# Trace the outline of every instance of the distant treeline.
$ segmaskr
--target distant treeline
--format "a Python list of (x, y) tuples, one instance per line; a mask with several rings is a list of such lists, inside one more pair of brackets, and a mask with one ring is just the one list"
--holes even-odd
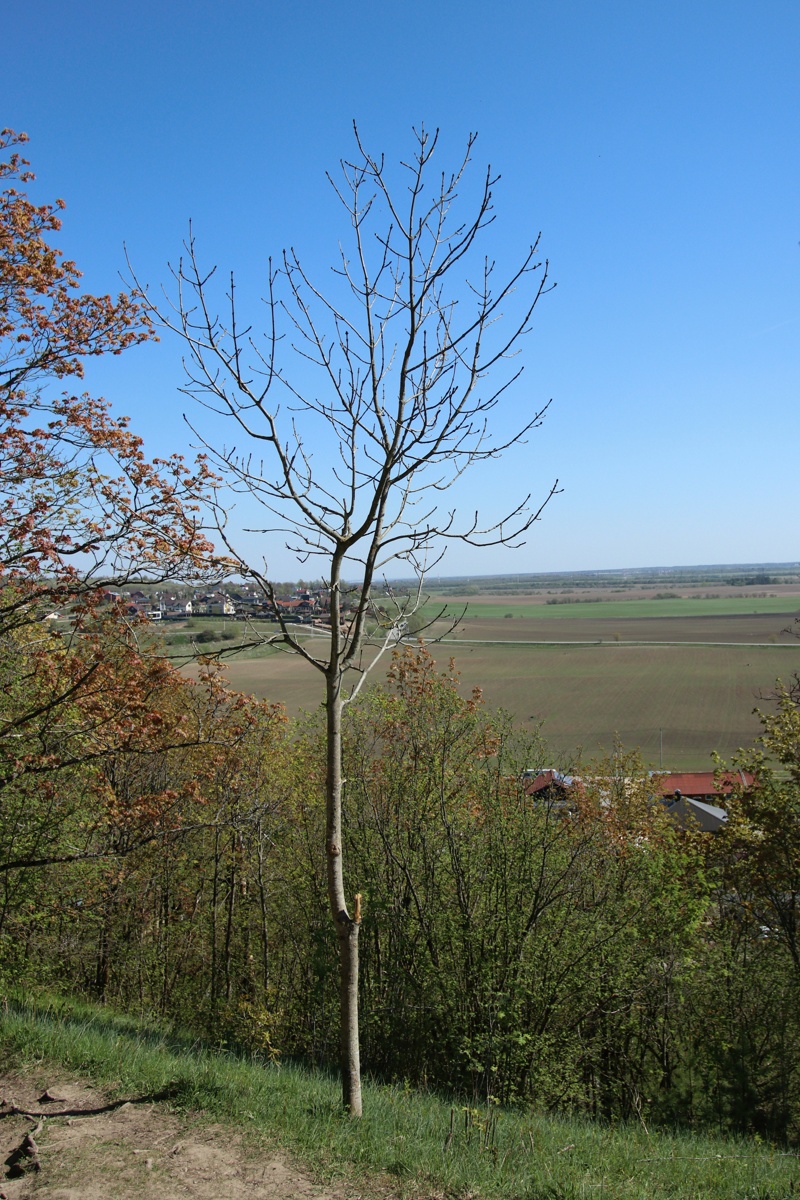
[[(584, 596), (562, 595), (548, 598), (545, 603), (549, 605), (578, 604), (590, 604), (607, 602), (603, 596)], [(672, 591), (660, 591), (646, 597), (654, 601), (669, 600), (679, 600), (683, 598), (680, 593)], [(776, 595), (773, 593), (759, 592), (750, 594), (750, 599), (761, 599)], [(617, 597), (616, 603), (628, 601), (629, 602), (639, 601), (641, 596), (631, 596)], [(719, 599), (719, 593), (705, 593), (700, 599)]]
[(502, 576), (437, 578), (431, 582), (431, 590), (438, 595), (453, 593), (460, 595), (529, 593), (533, 591), (551, 591), (555, 589), (611, 589), (716, 586), (765, 586), (800, 583), (800, 563), (684, 567), (585, 572), (547, 573)]

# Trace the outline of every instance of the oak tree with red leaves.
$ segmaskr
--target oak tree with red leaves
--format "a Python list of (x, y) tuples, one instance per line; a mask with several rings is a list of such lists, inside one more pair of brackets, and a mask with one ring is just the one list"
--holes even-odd
[[(167, 664), (142, 654), (135, 631), (102, 603), (110, 586), (207, 575), (219, 565), (199, 521), (197, 502), (210, 475), (202, 461), (190, 469), (179, 456), (149, 462), (126, 419), (113, 416), (107, 401), (65, 389), (64, 385), (82, 378), (87, 357), (121, 352), (154, 336), (149, 318), (128, 294), (97, 296), (80, 291), (80, 270), (49, 242), (61, 225), (62, 201), (36, 205), (24, 189), (34, 178), (18, 148), (28, 137), (5, 129), (0, 135), (0, 152), (9, 151), (0, 169), (0, 661), (0, 874), (67, 854), (89, 855), (87, 847), (57, 848), (59, 806), (70, 772), (83, 771), (81, 784), (101, 806), (109, 790), (89, 768), (111, 754), (151, 751), (195, 741), (201, 735), (177, 718), (170, 723), (159, 710), (160, 701), (188, 686)], [(68, 619), (58, 624), (44, 619), (55, 612)], [(158, 804), (149, 824), (159, 827)]]
[[(115, 355), (154, 336), (148, 316), (128, 294), (97, 296), (80, 291), (80, 271), (47, 240), (60, 229), (63, 200), (37, 206), (20, 187), (34, 179), (27, 160), (15, 149), (0, 165), (0, 448), (0, 636), (40, 619), (43, 613), (95, 597), (102, 588), (137, 581), (152, 582), (208, 570), (214, 553), (200, 526), (196, 501), (208, 476), (203, 462), (190, 470), (179, 455), (149, 463), (126, 418), (113, 417), (105, 400), (58, 389), (61, 382), (83, 378), (85, 359), (108, 353)], [(0, 153), (27, 141), (26, 135), (4, 130), (0, 136)]]

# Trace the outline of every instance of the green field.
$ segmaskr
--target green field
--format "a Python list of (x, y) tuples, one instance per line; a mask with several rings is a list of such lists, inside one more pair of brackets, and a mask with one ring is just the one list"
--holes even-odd
[[(584, 600), (569, 603), (523, 602), (501, 598), (491, 601), (466, 598), (461, 602), (451, 597), (441, 601), (440, 607), (446, 607), (448, 614), (460, 615), (466, 607), (466, 618), (497, 617), (500, 610), (515, 617), (542, 619), (569, 619), (690, 617), (736, 615), (755, 613), (780, 614), (790, 620), (800, 615), (800, 599), (796, 596), (773, 596), (759, 597), (734, 595), (712, 599), (701, 598), (639, 599), (588, 602)], [(432, 597), (428, 605), (428, 611), (437, 612), (437, 597)]]
[[(510, 619), (495, 613), (490, 617), (466, 616), (449, 636), (459, 641), (578, 642), (678, 643), (796, 645), (798, 641), (793, 637), (794, 619), (791, 614), (749, 614), (683, 617), (661, 616), (633, 617), (627, 613), (618, 618), (595, 616), (594, 606), (588, 606), (589, 615), (580, 620), (556, 623), (539, 617)], [(444, 622), (436, 626), (436, 632), (444, 632), (447, 627)]]

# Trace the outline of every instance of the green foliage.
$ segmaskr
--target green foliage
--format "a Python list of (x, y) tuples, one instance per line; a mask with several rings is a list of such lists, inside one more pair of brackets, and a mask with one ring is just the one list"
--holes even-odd
[(174, 1109), (232, 1124), (251, 1149), (279, 1141), (323, 1175), (368, 1176), (356, 1191), (370, 1192), (368, 1178), (392, 1176), (399, 1195), (427, 1200), (443, 1196), (480, 1196), (490, 1200), (601, 1196), (627, 1200), (782, 1200), (794, 1194), (798, 1179), (797, 1158), (761, 1141), (671, 1130), (645, 1132), (640, 1121), (612, 1126), (576, 1116), (549, 1117), (535, 1112), (506, 1109), (492, 1102), (455, 1104), (432, 1093), (415, 1091), (405, 1086), (365, 1083), (365, 1118), (356, 1124), (339, 1112), (338, 1085), (331, 1075), (284, 1062), (278, 1067), (227, 1052), (216, 1052), (174, 1035), (154, 1021), (136, 1022), (109, 1009), (73, 1002), (16, 1002), (12, 996), (0, 1017), (0, 1048), (9, 1066), (59, 1064), (71, 1072), (87, 1073), (121, 1097), (167, 1094)]
[(208, 628), (204, 628), (194, 636), (193, 640), (200, 644), (207, 644), (222, 641), (231, 641), (236, 639), (236, 631), (229, 629), (220, 630)]
[(712, 849), (720, 881), (715, 940), (707, 966), (709, 991), (713, 988), (713, 1018), (725, 1024), (704, 1067), (723, 1119), (736, 1128), (755, 1128), (769, 1134), (797, 1127), (800, 1108), (800, 1063), (796, 1049), (800, 1040), (800, 684), (796, 678), (788, 688), (779, 682), (773, 711), (759, 713), (762, 724), (760, 747), (735, 759), (737, 785), (729, 802), (729, 823)]
[(602, 779), (622, 769), (627, 784), (612, 798), (587, 787), (575, 812), (530, 798), (522, 780), (522, 769), (543, 754), (541, 745), (516, 734), (507, 720), (489, 717), (477, 696), (461, 698), (453, 675), (438, 675), (429, 655), (407, 652), (395, 660), (393, 693), (372, 695), (353, 718), (348, 763), (349, 860), (366, 898), (361, 950), (365, 979), (365, 1057), (380, 1072), (453, 1087), (468, 1095), (582, 1107), (608, 1117), (634, 1115), (648, 1104), (667, 1115), (659, 1096), (666, 1055), (671, 1073), (676, 1071), (663, 1012), (683, 985), (684, 961), (696, 940), (708, 893), (696, 850), (649, 802), (646, 776), (634, 761), (597, 767)]
[(277, 1062), (280, 1052), (273, 1046), (275, 1015), (248, 1000), (240, 1000), (234, 1004), (227, 1003), (215, 1008), (214, 1023), (208, 1033), (218, 1045), (241, 1051), (270, 1062)]
[[(584, 782), (562, 798), (529, 794), (524, 769), (550, 761), (542, 742), (516, 731), (508, 716), (487, 713), (478, 691), (465, 696), (452, 669), (442, 672), (423, 647), (396, 652), (387, 688), (367, 693), (349, 709), (345, 738), (348, 891), (363, 893), (361, 956), (364, 1065), (376, 1076), (454, 1095), (456, 1139), (464, 1109), (493, 1112), (497, 1105), (578, 1113), (612, 1122), (632, 1120), (644, 1131), (668, 1125), (753, 1131), (768, 1139), (796, 1139), (800, 1130), (800, 988), (795, 931), (798, 885), (797, 704), (789, 691), (766, 726), (757, 786), (732, 797), (730, 826), (716, 838), (679, 830), (669, 821), (640, 762), (617, 748), (609, 760), (574, 767)], [(18, 780), (0, 814), (0, 836), (6, 847), (64, 849), (86, 839), (109, 856), (1, 874), (0, 942), (4, 986), (54, 986), (94, 996), (133, 1012), (156, 1014), (218, 1044), (281, 1060), (335, 1061), (338, 1044), (338, 973), (319, 849), (324, 839), (324, 752), (318, 715), (290, 729), (278, 709), (189, 683), (161, 695), (162, 710), (203, 737), (126, 749), (60, 773), (49, 793), (36, 778)], [(469, 1138), (500, 1145), (483, 1116), (467, 1119)]]

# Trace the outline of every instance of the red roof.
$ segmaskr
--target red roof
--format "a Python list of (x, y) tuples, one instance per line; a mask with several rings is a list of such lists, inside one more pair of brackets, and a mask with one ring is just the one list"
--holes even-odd
[[(678, 792), (688, 799), (712, 801), (730, 794), (735, 787), (742, 785), (748, 787), (754, 783), (754, 777), (750, 772), (736, 771), (727, 772), (717, 780), (713, 771), (676, 773), (653, 772), (653, 784), (663, 798), (671, 798)], [(526, 794), (531, 795), (550, 789), (567, 790), (573, 786), (583, 784), (578, 776), (565, 775), (554, 769), (543, 769), (534, 776), (525, 779), (524, 787)]]
[(549, 787), (554, 784), (563, 785), (563, 779), (556, 770), (549, 769), (540, 771), (533, 779), (526, 780), (525, 785), (525, 790), (526, 794), (532, 794)]
[(741, 771), (729, 772), (717, 779), (713, 770), (712, 771), (694, 772), (659, 774), (657, 778), (660, 791), (663, 796), (672, 796), (677, 791), (687, 797), (712, 797), (730, 794), (734, 787), (740, 785), (751, 786), (754, 781), (753, 774)]

